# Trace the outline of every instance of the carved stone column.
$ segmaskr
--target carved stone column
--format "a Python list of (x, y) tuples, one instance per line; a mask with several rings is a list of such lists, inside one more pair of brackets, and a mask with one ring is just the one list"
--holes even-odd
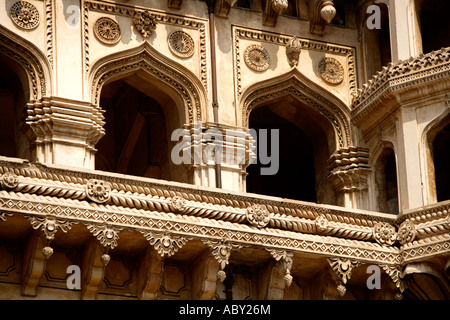
[(42, 99), (28, 103), (26, 125), (23, 129), (29, 140), (32, 147), (31, 160), (44, 163), (57, 164), (92, 169), (94, 168), (94, 155), (96, 151), (95, 145), (98, 141), (105, 133), (103, 128), (104, 122), (102, 111), (99, 107), (88, 102), (78, 101), (57, 97), (44, 97)]
[(330, 171), (328, 178), (333, 184), (336, 191), (338, 204), (348, 208), (369, 209), (367, 177), (371, 171), (370, 167), (368, 164), (369, 156), (368, 149), (357, 147), (351, 147), (349, 148), (339, 150), (332, 155), (328, 162), (328, 168)]

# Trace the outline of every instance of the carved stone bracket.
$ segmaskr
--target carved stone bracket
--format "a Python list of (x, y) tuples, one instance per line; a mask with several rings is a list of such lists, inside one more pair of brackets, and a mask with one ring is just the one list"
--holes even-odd
[(223, 18), (227, 18), (231, 8), (232, 7), (236, 4), (237, 0), (219, 0), (216, 2), (215, 13), (216, 15)]
[(53, 240), (58, 229), (66, 233), (71, 229), (73, 223), (68, 220), (58, 219), (49, 217), (27, 216), (28, 220), (29, 220), (32, 227), (36, 230), (41, 228), (45, 235), (47, 241)]
[(300, 38), (297, 37), (297, 36), (293, 36), (288, 42), (286, 46), (286, 53), (289, 63), (291, 67), (295, 67), (298, 65), (299, 61), (300, 52), (302, 47)]
[(284, 280), (287, 286), (291, 286), (293, 279), (293, 278), (290, 273), (293, 263), (293, 256), (294, 256), (293, 252), (291, 252), (284, 250), (272, 249), (266, 248), (267, 251), (269, 251), (275, 260), (280, 262), (281, 264), (281, 268), (285, 273)]
[(163, 258), (172, 256), (174, 254), (188, 242), (192, 238), (183, 236), (166, 233), (158, 232), (145, 232), (144, 235), (149, 242), (160, 255)]
[(328, 261), (333, 270), (339, 278), (340, 282), (337, 288), (338, 292), (340, 296), (344, 296), (346, 292), (345, 286), (350, 278), (352, 270), (362, 264), (358, 261), (342, 258), (328, 258)]
[(138, 12), (136, 13), (133, 21), (134, 25), (134, 27), (145, 37), (143, 38), (148, 38), (156, 29), (157, 22), (156, 20), (156, 16), (152, 13), (148, 11), (144, 11), (142, 12)]
[(384, 265), (382, 265), (383, 270), (388, 274), (396, 286), (399, 291), (399, 295), (403, 293), (405, 289), (405, 285), (401, 277), (402, 272), (400, 267), (398, 266)]
[(322, 35), (324, 32), (325, 26), (328, 22), (329, 24), (337, 13), (332, 0), (310, 0), (309, 5), (310, 31), (313, 34), (317, 34)]
[(226, 277), (225, 268), (228, 264), (232, 249), (238, 249), (243, 247), (240, 245), (234, 244), (229, 242), (225, 240), (202, 240), (205, 244), (212, 248), (212, 253), (215, 258), (219, 264), (220, 269), (217, 273), (217, 277), (222, 283)]
[(288, 7), (288, 0), (266, 0), (265, 5), (265, 9), (263, 13), (263, 25), (266, 26), (274, 27), (276, 24), (279, 15), (281, 15)]

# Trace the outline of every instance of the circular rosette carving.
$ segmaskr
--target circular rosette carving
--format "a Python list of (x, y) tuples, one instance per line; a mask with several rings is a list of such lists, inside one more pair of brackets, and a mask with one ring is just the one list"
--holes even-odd
[(136, 14), (133, 21), (134, 25), (139, 32), (146, 38), (150, 36), (152, 32), (156, 30), (157, 21), (156, 20), (156, 16), (150, 12), (148, 11), (143, 11), (145, 12), (140, 12), (136, 13)]
[(398, 232), (398, 238), (399, 242), (403, 245), (405, 244), (413, 241), (415, 237), (415, 226), (413, 222), (409, 221), (404, 221), (400, 226)]
[(268, 69), (270, 62), (270, 58), (268, 53), (266, 49), (259, 45), (251, 45), (247, 47), (244, 53), (244, 59), (248, 67), (253, 70), (258, 71), (264, 71)]
[(391, 245), (395, 242), (397, 238), (397, 234), (394, 226), (384, 222), (379, 222), (374, 226), (373, 233), (375, 240), (379, 243), (383, 245)]
[(94, 29), (94, 33), (98, 40), (104, 43), (109, 44), (115, 44), (119, 41), (121, 37), (121, 33), (120, 28), (118, 23), (112, 19), (107, 17), (101, 17), (95, 22)]
[(319, 73), (323, 80), (331, 84), (338, 84), (342, 82), (344, 78), (344, 70), (341, 64), (336, 59), (332, 58), (325, 58), (320, 61), (319, 66)]
[(187, 201), (183, 198), (179, 196), (176, 196), (172, 198), (171, 197), (169, 205), (170, 209), (174, 212), (181, 212), (185, 210), (186, 205)]
[(102, 203), (107, 202), (110, 198), (111, 192), (111, 188), (109, 184), (103, 181), (94, 179), (92, 179), (87, 182), (86, 187), (86, 193), (88, 198), (93, 201), (98, 203)]
[(1, 178), (1, 185), (3, 189), (13, 189), (17, 187), (19, 183), (19, 180), (17, 175), (13, 173), (9, 172), (6, 172)]
[(316, 227), (318, 231), (325, 231), (327, 229), (328, 225), (328, 221), (324, 215), (319, 215), (315, 220)]
[(10, 13), (11, 18), (15, 24), (21, 28), (29, 30), (33, 29), (37, 27), (39, 23), (39, 15), (38, 11), (35, 6), (28, 2), (24, 1), (18, 1), (11, 6)]
[(255, 204), (247, 208), (247, 214), (246, 216), (249, 223), (256, 227), (261, 228), (265, 227), (270, 221), (270, 213), (264, 205), (256, 204)]
[(172, 53), (179, 57), (186, 58), (191, 57), (194, 53), (194, 48), (195, 46), (193, 38), (190, 35), (183, 31), (175, 31), (168, 35), (168, 41), (169, 47)]

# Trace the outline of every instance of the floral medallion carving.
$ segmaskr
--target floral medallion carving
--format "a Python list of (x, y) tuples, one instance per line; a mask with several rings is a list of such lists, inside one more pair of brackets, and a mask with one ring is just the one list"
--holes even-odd
[(391, 245), (395, 242), (397, 238), (397, 234), (394, 226), (391, 225), (385, 222), (379, 222), (374, 226), (373, 233), (375, 240), (379, 243), (383, 245)]
[(94, 27), (94, 33), (98, 40), (106, 44), (115, 44), (120, 41), (121, 35), (121, 31), (118, 23), (112, 19), (107, 17), (101, 17), (95, 22)]
[(342, 82), (344, 78), (344, 69), (339, 61), (335, 60), (337, 59), (327, 57), (321, 60), (318, 67), (320, 75), (325, 82), (332, 84), (338, 84)]
[(264, 47), (254, 44), (256, 45), (251, 45), (247, 47), (244, 53), (244, 58), (245, 62), (250, 69), (261, 72), (267, 70), (269, 67), (270, 61), (270, 57), (267, 51)]
[(319, 215), (315, 220), (316, 227), (318, 231), (325, 231), (327, 229), (328, 225), (328, 221), (324, 215)]
[(398, 232), (398, 238), (399, 242), (403, 245), (414, 240), (415, 236), (415, 226), (413, 222), (409, 221), (404, 221), (400, 226)]
[(39, 13), (35, 6), (30, 3), (26, 1), (18, 1), (11, 6), (10, 13), (11, 18), (16, 25), (21, 28), (29, 30), (36, 28), (39, 24)]
[(142, 11), (144, 12), (139, 12), (135, 14), (133, 22), (136, 29), (146, 38), (150, 36), (156, 29), (157, 22), (156, 20), (156, 16), (150, 12), (148, 11)]
[(176, 197), (171, 198), (169, 205), (171, 210), (174, 212), (183, 212), (186, 206), (186, 202), (187, 202), (184, 198), (179, 196), (174, 196)]
[(177, 56), (182, 58), (186, 58), (191, 57), (194, 53), (195, 44), (193, 38), (187, 33), (183, 31), (175, 31), (170, 33), (168, 37), (168, 41), (169, 47), (172, 53)]
[(267, 209), (266, 206), (258, 204), (253, 204), (253, 205), (247, 208), (247, 219), (249, 223), (256, 227), (261, 228), (265, 227), (270, 221), (270, 213)]
[(87, 182), (86, 187), (86, 193), (88, 198), (93, 201), (99, 203), (103, 203), (109, 200), (111, 192), (111, 188), (109, 184), (101, 180), (92, 179)]
[(19, 183), (19, 180), (17, 175), (11, 172), (6, 172), (1, 178), (1, 185), (3, 189), (13, 189), (17, 187)]

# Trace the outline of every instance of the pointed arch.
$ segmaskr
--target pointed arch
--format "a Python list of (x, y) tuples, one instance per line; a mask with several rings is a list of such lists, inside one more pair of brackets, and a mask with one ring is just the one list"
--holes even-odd
[(24, 72), (20, 75), (24, 88), (27, 88), (29, 93), (29, 100), (37, 100), (45, 96), (51, 96), (51, 86), (52, 82), (51, 75), (51, 68), (47, 59), (35, 45), (0, 25), (0, 54), (4, 55), (15, 62), (20, 65)]
[(266, 103), (283, 97), (290, 96), (303, 103), (308, 107), (313, 109), (322, 115), (332, 126), (335, 132), (336, 144), (337, 148), (345, 148), (352, 145), (352, 139), (350, 129), (350, 110), (341, 100), (314, 83), (303, 75), (294, 67), (292, 70), (284, 74), (255, 84), (249, 87), (243, 92), (241, 100), (241, 123), (244, 128), (249, 128), (249, 116), (252, 110)]
[(169, 59), (154, 49), (148, 42), (144, 42), (143, 44), (137, 47), (109, 55), (100, 59), (93, 65), (90, 75), (91, 101), (98, 106), (102, 87), (106, 84), (138, 72), (144, 72), (156, 87), (167, 93), (176, 101), (178, 106), (182, 106), (184, 110), (178, 110), (185, 115), (186, 123), (192, 123), (196, 121), (202, 121), (206, 114), (204, 111), (206, 102), (206, 95), (203, 87), (200, 81), (192, 72), (182, 65)]

